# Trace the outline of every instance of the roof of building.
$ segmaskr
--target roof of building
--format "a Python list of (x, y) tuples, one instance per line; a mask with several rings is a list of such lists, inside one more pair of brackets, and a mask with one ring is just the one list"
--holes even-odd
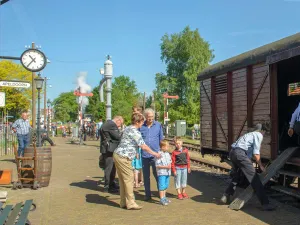
[(209, 66), (200, 73), (197, 78), (198, 81), (206, 79), (215, 76), (221, 75), (230, 71), (233, 71), (251, 65), (259, 63), (266, 61), (267, 56), (269, 56), (286, 50), (300, 46), (300, 32), (293, 35), (271, 43), (257, 48), (228, 59), (217, 63), (213, 65)]

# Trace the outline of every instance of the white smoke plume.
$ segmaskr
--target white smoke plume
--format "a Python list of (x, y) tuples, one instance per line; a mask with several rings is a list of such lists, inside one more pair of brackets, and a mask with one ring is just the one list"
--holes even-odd
[[(86, 83), (87, 72), (79, 72), (79, 73), (77, 77), (77, 89), (80, 88), (80, 92), (83, 93), (87, 93), (91, 92), (92, 89), (91, 86)], [(88, 97), (84, 96), (80, 96), (79, 98), (78, 96), (78, 103), (82, 103), (83, 108), (85, 108), (89, 103)]]

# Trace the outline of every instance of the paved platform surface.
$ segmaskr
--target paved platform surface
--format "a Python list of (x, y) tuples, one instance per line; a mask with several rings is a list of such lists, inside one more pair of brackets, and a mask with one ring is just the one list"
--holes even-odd
[[(39, 189), (35, 191), (27, 188), (20, 190), (11, 190), (8, 188), (0, 187), (0, 189), (8, 190), (8, 203), (15, 203), (33, 198), (37, 205), (37, 210), (30, 213), (29, 217), (33, 225), (42, 225), (46, 224), (67, 225), (114, 224), (190, 224), (204, 224), (208, 225), (217, 224), (251, 224), (256, 225), (265, 224), (280, 225), (285, 224), (296, 225), (300, 224), (300, 210), (277, 202), (278, 206), (277, 210), (273, 212), (264, 212), (260, 210), (260, 207), (255, 197), (240, 211), (233, 211), (223, 205), (219, 205), (218, 201), (226, 185), (223, 180), (204, 172), (194, 170), (188, 178), (189, 187), (186, 189), (191, 198), (187, 200), (180, 200), (176, 199), (176, 191), (174, 187), (174, 183), (172, 178), (168, 194), (169, 197), (172, 201), (169, 206), (164, 206), (158, 205), (159, 201), (153, 180), (151, 184), (154, 196), (154, 202), (143, 202), (144, 192), (143, 187), (135, 190), (135, 194), (138, 204), (143, 206), (142, 211), (130, 211), (119, 208), (119, 195), (103, 193), (103, 185), (97, 185), (97, 182), (102, 179), (103, 173), (98, 166), (99, 149), (97, 149), (98, 142), (87, 142), (88, 146), (79, 146), (65, 143), (67, 139), (57, 138), (56, 140), (57, 146), (53, 147), (53, 163), (51, 181), (49, 187)], [(5, 157), (0, 159), (0, 168), (15, 168), (15, 164), (11, 161), (12, 157)], [(17, 174), (14, 170), (14, 180)]]

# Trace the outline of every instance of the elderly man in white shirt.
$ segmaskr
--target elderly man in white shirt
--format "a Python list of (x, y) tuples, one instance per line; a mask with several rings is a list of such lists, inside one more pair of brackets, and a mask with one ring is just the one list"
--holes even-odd
[(275, 206), (270, 204), (262, 183), (260, 179), (253, 166), (251, 159), (254, 158), (257, 163), (262, 171), (265, 171), (265, 169), (261, 162), (260, 155), (260, 150), (261, 144), (263, 140), (263, 136), (267, 130), (265, 126), (261, 124), (257, 124), (254, 132), (247, 133), (239, 138), (236, 142), (232, 144), (232, 148), (229, 154), (230, 159), (232, 163), (232, 180), (221, 199), (221, 203), (227, 204), (231, 195), (232, 197), (238, 184), (240, 177), (238, 170), (241, 170), (251, 185), (255, 192), (259, 200), (263, 207), (262, 210), (274, 210)]

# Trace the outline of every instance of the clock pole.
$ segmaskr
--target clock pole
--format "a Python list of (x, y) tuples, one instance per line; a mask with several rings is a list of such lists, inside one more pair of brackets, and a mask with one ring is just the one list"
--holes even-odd
[[(32, 72), (32, 128), (35, 129), (36, 129), (36, 87), (34, 79), (35, 79), (36, 75), (36, 73), (34, 72)], [(35, 44), (36, 43), (32, 42), (32, 49), (35, 49)]]

